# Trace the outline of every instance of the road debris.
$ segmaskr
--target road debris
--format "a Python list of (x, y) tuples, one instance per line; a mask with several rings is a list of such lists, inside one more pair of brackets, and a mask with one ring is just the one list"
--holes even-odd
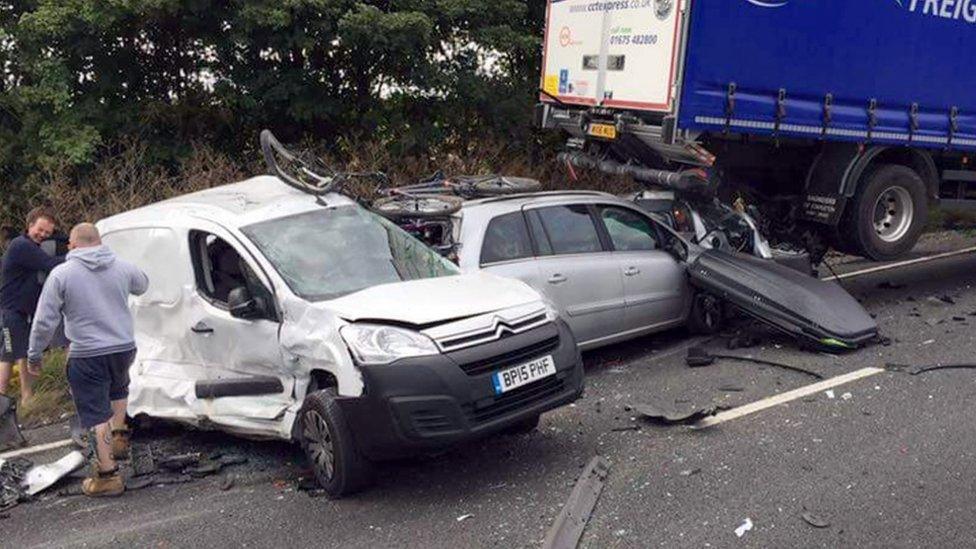
[(852, 393), (848, 392), (845, 392), (845, 393), (841, 395), (841, 398), (846, 401), (847, 400), (851, 400), (853, 397)]
[(976, 369), (976, 363), (944, 364), (946, 365), (915, 366), (891, 363), (887, 363), (885, 368), (890, 371), (904, 373), (914, 376), (920, 375), (929, 372), (943, 370), (969, 370)]
[(904, 284), (895, 284), (889, 281), (885, 281), (877, 285), (877, 289), (884, 290), (899, 290), (904, 289), (908, 286)]
[(831, 523), (828, 521), (812, 513), (808, 512), (804, 512), (801, 516), (803, 520), (811, 526), (815, 528), (821, 529), (830, 527)]
[(618, 432), (637, 431), (641, 430), (639, 425), (628, 425), (630, 426), (615, 427), (611, 429), (611, 432)]
[(13, 399), (5, 395), (0, 394), (0, 452), (11, 449), (24, 447), (27, 443), (20, 431), (16, 413), (16, 404)]
[(753, 529), (754, 525), (750, 518), (746, 518), (740, 526), (735, 529), (735, 534), (738, 538), (742, 538), (747, 532)]
[(678, 473), (682, 476), (688, 477), (696, 475), (701, 473), (703, 469), (699, 468), (693, 468), (695, 469), (685, 470)]
[(466, 514), (460, 516), (456, 518), (456, 522), (462, 522), (471, 518), (475, 515), (471, 514)]
[(27, 494), (33, 496), (56, 484), (61, 479), (85, 465), (85, 456), (79, 451), (73, 451), (55, 462), (36, 466), (27, 471), (22, 484)]
[(580, 476), (567, 502), (547, 534), (543, 545), (543, 549), (571, 549), (577, 546), (588, 521), (602, 492), (610, 466), (602, 457), (596, 456), (588, 464)]
[(704, 418), (716, 415), (720, 411), (727, 409), (727, 407), (712, 405), (684, 410), (669, 410), (655, 404), (638, 404), (633, 406), (634, 410), (648, 420), (669, 425), (684, 424), (693, 424)]
[(738, 361), (779, 368), (801, 373), (822, 380), (824, 376), (816, 372), (792, 365), (745, 356), (736, 355), (718, 354), (712, 353), (699, 346), (689, 348), (686, 359), (686, 364), (690, 367), (704, 367), (714, 364), (716, 360), (721, 359)]
[(33, 466), (32, 462), (24, 458), (12, 458), (5, 460), (0, 459), (0, 511), (5, 511), (15, 506), (29, 498), (22, 484), (27, 473)]
[(835, 399), (835, 392), (832, 390), (829, 390), (825, 391), (825, 395), (826, 395), (828, 399)]

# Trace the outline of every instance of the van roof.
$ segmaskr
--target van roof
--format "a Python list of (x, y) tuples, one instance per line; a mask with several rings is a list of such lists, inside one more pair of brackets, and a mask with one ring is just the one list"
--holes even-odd
[[(213, 217), (215, 221), (230, 227), (238, 227), (263, 220), (320, 207), (315, 196), (290, 187), (276, 177), (267, 175), (256, 177), (236, 183), (216, 187), (179, 196), (116, 215), (105, 220), (101, 224), (114, 226), (139, 224), (150, 220), (158, 224), (161, 215), (188, 214)], [(323, 197), (324, 202), (330, 206), (353, 205), (354, 201), (342, 195), (333, 193)]]

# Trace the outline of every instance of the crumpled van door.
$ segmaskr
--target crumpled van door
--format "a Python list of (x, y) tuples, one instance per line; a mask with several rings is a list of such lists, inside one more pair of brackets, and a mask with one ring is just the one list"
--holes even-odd
[(691, 258), (688, 270), (691, 284), (722, 299), (761, 321), (796, 337), (803, 343), (823, 350), (846, 350), (856, 348), (876, 338), (878, 334), (878, 326), (858, 301), (835, 282), (822, 281), (771, 261), (747, 255), (716, 250), (707, 250)]
[(273, 312), (274, 299), (270, 284), (241, 240), (219, 227), (201, 222), (189, 235), (196, 287), (190, 299), (186, 335), (195, 354), (207, 372), (207, 380), (197, 382), (196, 394), (202, 405), (205, 417), (213, 423), (254, 429), (253, 421), (266, 422), (281, 419), (293, 400), (295, 377), (286, 371), (279, 341), (280, 322), (273, 313), (265, 318), (244, 319), (232, 317), (228, 305), (229, 292), (235, 288), (245, 287), (255, 296), (261, 296)]

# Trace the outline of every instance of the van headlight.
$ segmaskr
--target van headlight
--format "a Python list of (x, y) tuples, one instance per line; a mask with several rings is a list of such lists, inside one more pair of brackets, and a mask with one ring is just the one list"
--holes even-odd
[(432, 339), (418, 332), (390, 326), (371, 324), (350, 324), (340, 328), (340, 334), (348, 347), (358, 362), (364, 365), (373, 365), (388, 364), (399, 359), (415, 357), (436, 355), (440, 352)]

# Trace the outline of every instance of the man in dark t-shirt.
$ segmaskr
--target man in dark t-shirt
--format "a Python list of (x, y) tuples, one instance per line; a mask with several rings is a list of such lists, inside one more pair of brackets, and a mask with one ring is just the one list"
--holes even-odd
[(9, 242), (0, 269), (2, 281), (0, 288), (0, 363), (0, 394), (6, 394), (13, 364), (19, 368), (22, 403), (33, 397), (33, 378), (27, 370), (27, 355), (31, 322), (43, 285), (42, 276), (64, 261), (64, 257), (53, 257), (43, 250), (40, 244), (52, 236), (56, 228), (56, 221), (53, 213), (44, 208), (34, 208), (27, 217), (27, 231)]

